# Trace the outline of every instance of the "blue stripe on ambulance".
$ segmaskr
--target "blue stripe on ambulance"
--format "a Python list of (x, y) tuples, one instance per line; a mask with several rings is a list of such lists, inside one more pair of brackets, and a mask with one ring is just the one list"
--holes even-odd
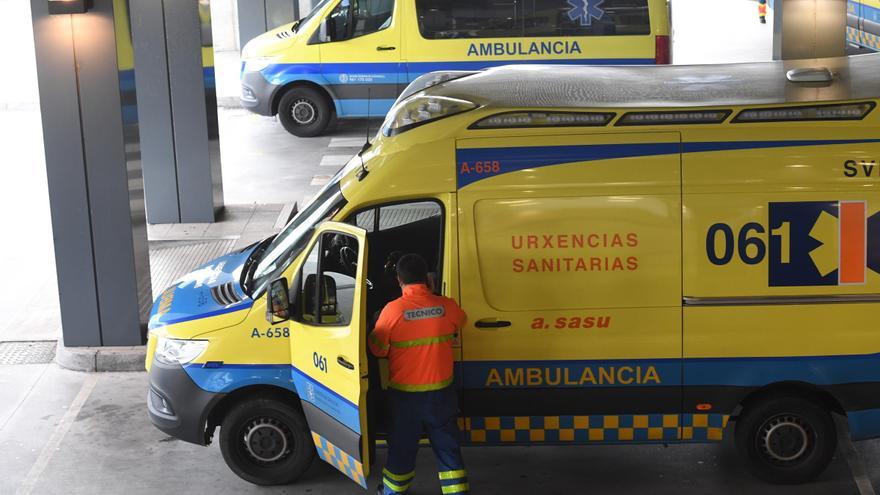
[[(345, 84), (375, 86), (395, 86), (402, 90), (404, 85), (426, 73), (442, 70), (479, 70), (496, 66), (516, 64), (596, 65), (638, 65), (655, 64), (655, 59), (568, 59), (564, 60), (512, 60), (444, 62), (380, 63), (339, 63), (273, 64), (260, 71), (269, 83), (280, 86), (297, 81), (311, 82), (326, 88), (331, 85)], [(395, 99), (376, 99), (369, 102), (365, 99), (346, 99), (333, 96), (337, 114), (341, 117), (381, 116), (387, 114)]]
[(880, 8), (875, 7), (865, 4), (860, 4), (862, 16), (865, 20), (880, 23)]
[(880, 354), (864, 355), (819, 356), (799, 357), (705, 358), (684, 360), (684, 386), (716, 385), (725, 386), (758, 387), (778, 382), (789, 381), (797, 381), (822, 386), (856, 383), (880, 382)]
[(506, 65), (534, 64), (571, 65), (636, 65), (655, 64), (655, 59), (634, 59), (626, 58), (616, 59), (601, 59), (529, 60), (514, 60), (427, 62), (393, 63), (331, 63), (273, 64), (260, 71), (266, 80), (273, 84), (283, 84), (296, 80), (307, 80), (324, 83), (340, 83), (339, 75), (364, 74), (384, 76), (388, 82), (396, 81), (399, 76), (403, 75), (402, 82), (408, 78), (409, 82), (426, 73), (444, 70), (477, 70)]
[[(533, 369), (541, 372), (540, 383), (531, 386), (548, 388), (548, 377), (552, 379), (553, 388), (628, 386), (724, 386), (757, 387), (785, 381), (797, 381), (823, 386), (853, 383), (880, 383), (880, 354), (864, 355), (816, 356), (812, 357), (720, 358), (652, 359), (624, 360), (477, 361), (461, 363), (464, 388), (530, 388), (527, 372), (511, 383), (510, 374), (505, 376), (506, 370)], [(600, 373), (615, 370), (613, 383), (604, 380)], [(627, 368), (625, 385), (619, 381), (621, 368)], [(583, 370), (591, 369), (590, 381), (583, 382)]]
[(308, 402), (329, 415), (357, 434), (361, 433), (359, 407), (324, 385), (294, 367), (291, 367), (291, 374), (298, 394), (301, 400)]
[(361, 430), (359, 408), (347, 399), (288, 364), (224, 364), (218, 367), (207, 367), (202, 363), (193, 363), (183, 366), (186, 372), (197, 386), (205, 391), (217, 393), (229, 393), (237, 389), (255, 385), (271, 385), (283, 388), (295, 393), (303, 400), (326, 412), (348, 428), (359, 434)]
[[(502, 174), (528, 169), (579, 162), (676, 154), (790, 147), (822, 146), (850, 144), (880, 143), (880, 139), (856, 139), (854, 140), (823, 140), (757, 141), (702, 142), (682, 143), (677, 142), (663, 143), (647, 143), (521, 147), (481, 148), (458, 148), (456, 154), (457, 187), (461, 188), (481, 180)], [(477, 173), (471, 168), (476, 161), (485, 162), (498, 162), (498, 172), (488, 173)], [(469, 165), (470, 171), (466, 170), (465, 164)]]
[(207, 367), (202, 363), (193, 363), (184, 366), (184, 369), (196, 385), (206, 391), (216, 393), (228, 393), (240, 388), (255, 385), (273, 385), (297, 392), (290, 372), (291, 366), (287, 364), (264, 364), (260, 365), (252, 364), (243, 365), (239, 364), (224, 364), (218, 367)]
[[(800, 357), (654, 359), (566, 361), (484, 361), (460, 363), (462, 385), (466, 389), (499, 388), (530, 388), (525, 371), (521, 381), (510, 386), (504, 384), (506, 370), (511, 370), (512, 377), (518, 369), (537, 369), (542, 373), (541, 384), (534, 388), (548, 388), (547, 377), (559, 382), (553, 388), (681, 386), (688, 387), (713, 386), (759, 387), (786, 381), (810, 383), (819, 386), (880, 383), (880, 354)], [(226, 393), (251, 385), (273, 385), (289, 390), (329, 414), (355, 433), (360, 433), (359, 407), (288, 364), (227, 364), (209, 368), (199, 362), (183, 367), (197, 386), (209, 392)], [(852, 438), (872, 438), (880, 435), (880, 409), (847, 411)], [(618, 379), (625, 376), (627, 383), (601, 384), (604, 370), (617, 369), (612, 374)], [(580, 383), (587, 368), (591, 370), (589, 383)], [(501, 385), (491, 382), (493, 369)]]

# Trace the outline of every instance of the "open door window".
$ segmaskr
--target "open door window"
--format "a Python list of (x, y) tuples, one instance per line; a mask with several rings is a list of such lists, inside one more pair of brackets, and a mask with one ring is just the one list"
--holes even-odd
[(366, 232), (354, 226), (327, 221), (319, 227), (307, 251), (308, 255), (290, 288), (291, 352), (293, 378), (319, 457), (365, 488), (369, 469), (369, 449), (366, 402), (368, 383), (365, 338), (366, 261), (367, 257)]

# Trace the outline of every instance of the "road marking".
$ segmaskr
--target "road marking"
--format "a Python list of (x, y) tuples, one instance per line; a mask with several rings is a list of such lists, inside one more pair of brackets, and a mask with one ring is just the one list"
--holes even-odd
[(877, 495), (868, 475), (863, 461), (861, 457), (854, 447), (850, 438), (844, 433), (846, 429), (841, 429), (838, 442), (841, 450), (848, 465), (858, 488), (860, 495)]
[(359, 137), (332, 137), (328, 146), (328, 147), (333, 148), (346, 147), (357, 148), (361, 148), (367, 140), (363, 135)]
[(86, 378), (79, 392), (57, 425), (49, 440), (42, 450), (39, 456), (31, 468), (22, 484), (16, 492), (16, 495), (30, 495), (43, 472), (62, 442), (82, 408), (95, 388), (97, 381), (97, 374), (89, 373)]
[(328, 175), (314, 175), (310, 183), (311, 186), (322, 186), (327, 184), (331, 180), (332, 176)]
[(345, 165), (351, 159), (352, 155), (337, 155), (325, 155), (321, 158), (320, 166), (325, 167), (333, 167), (337, 168)]

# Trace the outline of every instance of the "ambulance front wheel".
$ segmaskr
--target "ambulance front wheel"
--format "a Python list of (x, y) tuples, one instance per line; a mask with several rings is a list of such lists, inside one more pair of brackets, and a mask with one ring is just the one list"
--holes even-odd
[(302, 86), (289, 89), (280, 99), (278, 109), (279, 119), (285, 130), (298, 137), (314, 137), (323, 134), (327, 129), (333, 120), (333, 113), (329, 99), (321, 92), (313, 88)]
[(831, 461), (837, 446), (836, 429), (830, 412), (819, 404), (803, 398), (790, 396), (765, 399), (747, 406), (736, 423), (736, 446), (753, 473), (762, 480), (778, 484), (795, 484), (807, 482), (819, 476), (827, 467)]
[(220, 448), (225, 461), (232, 471), (245, 480), (258, 485), (285, 485), (295, 482), (307, 469), (315, 457), (315, 448), (303, 413), (285, 402), (269, 397), (260, 397), (242, 402), (231, 408), (220, 425)]

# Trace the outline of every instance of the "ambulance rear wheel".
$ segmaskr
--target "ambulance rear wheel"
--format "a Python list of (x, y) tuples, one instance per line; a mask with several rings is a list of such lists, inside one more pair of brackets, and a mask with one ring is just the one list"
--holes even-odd
[(292, 483), (308, 469), (315, 455), (315, 450), (306, 421), (301, 412), (285, 402), (270, 398), (258, 398), (240, 403), (232, 408), (221, 423), (220, 436), (220, 445), (223, 457), (230, 469), (243, 479), (258, 485), (284, 485)]
[(333, 119), (333, 113), (328, 98), (318, 90), (308, 87), (294, 87), (286, 92), (279, 101), (278, 112), (279, 119), (285, 130), (298, 137), (313, 137), (321, 135), (326, 131)]
[(737, 448), (755, 476), (767, 482), (779, 484), (796, 484), (810, 481), (822, 473), (830, 463), (835, 452), (837, 444), (836, 430), (831, 413), (820, 405), (804, 398), (788, 396), (763, 400), (747, 407), (737, 421), (735, 434)]

